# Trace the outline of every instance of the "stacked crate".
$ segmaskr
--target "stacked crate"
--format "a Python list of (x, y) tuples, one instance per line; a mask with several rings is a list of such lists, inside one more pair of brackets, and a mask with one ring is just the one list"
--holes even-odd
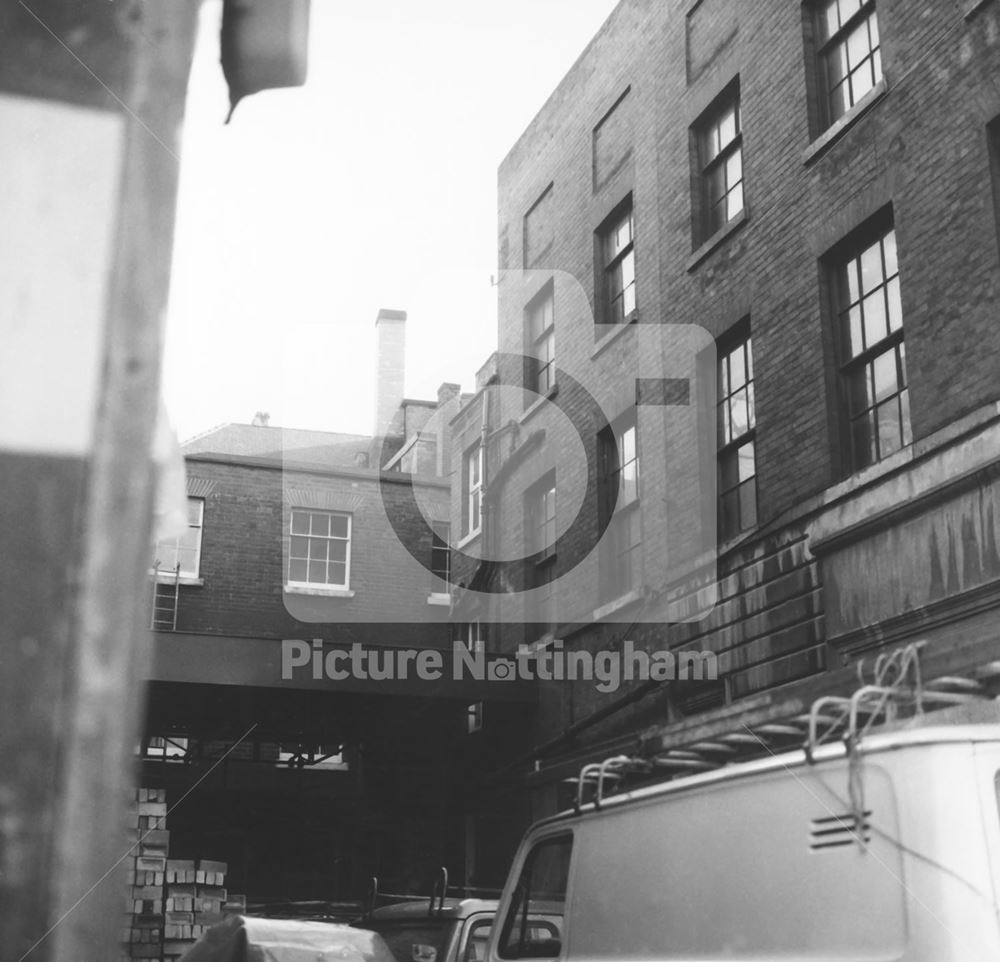
[(225, 862), (169, 858), (169, 832), (166, 827), (167, 804), (165, 789), (138, 789), (129, 835), (133, 847), (129, 855), (125, 920), (122, 935), (121, 961), (154, 960), (169, 962), (179, 958), (206, 929), (229, 914), (245, 911), (245, 898), (241, 895), (228, 896), (224, 881), (229, 867)]
[(168, 860), (165, 899), (166, 919), (164, 933), (163, 958), (171, 962), (182, 954), (206, 929), (224, 918), (223, 910), (227, 903), (227, 892), (224, 886), (228, 867), (226, 863), (207, 860)]
[(139, 789), (129, 839), (134, 844), (129, 856), (129, 866), (127, 874), (126, 919), (123, 934), (123, 958), (134, 960), (161, 959), (164, 918), (163, 889), (170, 834), (165, 828), (167, 806), (164, 791), (160, 789)]

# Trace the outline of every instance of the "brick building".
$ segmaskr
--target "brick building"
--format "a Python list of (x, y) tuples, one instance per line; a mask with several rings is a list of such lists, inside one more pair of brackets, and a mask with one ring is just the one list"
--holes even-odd
[[(360, 897), (373, 873), (391, 890), (424, 889), (440, 864), (449, 864), (459, 879), (464, 841), (464, 784), (459, 774), (470, 689), (442, 671), (440, 678), (401, 677), (392, 658), (401, 651), (439, 651), (450, 658), (448, 558), (449, 477), (445, 428), (458, 403), (458, 387), (446, 383), (433, 403), (403, 397), (404, 313), (381, 311), (377, 322), (379, 387), (374, 435), (362, 436), (279, 428), (265, 423), (223, 425), (184, 443), (189, 513), (186, 534), (157, 546), (151, 623), (155, 639), (143, 759), (143, 787), (165, 789), (169, 803), (184, 799), (170, 814), (172, 857), (217, 859), (229, 864), (229, 889), (247, 894), (252, 903)], [(354, 669), (354, 646), (380, 659)], [(496, 693), (516, 706), (524, 690)], [(295, 663), (282, 659), (288, 643), (296, 645)]]
[[(817, 695), (850, 689), (857, 659), (920, 640), (927, 675), (967, 671), (998, 657), (1000, 450), (998, 285), (1000, 281), (1000, 7), (995, 2), (623, 0), (507, 155), (499, 170), (499, 357), (454, 421), (454, 460), (463, 467), (451, 501), (466, 586), (455, 617), (479, 620), (489, 650), (621, 650), (626, 639), (647, 650), (711, 652), (719, 677), (658, 684), (630, 683), (601, 694), (592, 682), (541, 682), (533, 750), (489, 779), (493, 802), (530, 793), (534, 815), (549, 813), (561, 801), (559, 785), (586, 763), (623, 751), (652, 754), (740, 727), (799, 714)], [(552, 587), (591, 559), (590, 589)], [(660, 338), (659, 381), (640, 374)]]

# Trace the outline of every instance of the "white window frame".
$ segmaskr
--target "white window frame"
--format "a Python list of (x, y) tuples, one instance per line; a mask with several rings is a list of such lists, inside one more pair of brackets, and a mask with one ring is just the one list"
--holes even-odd
[[(154, 570), (158, 577), (172, 580), (175, 576), (181, 581), (196, 581), (200, 579), (200, 563), (204, 524), (205, 502), (203, 498), (188, 496), (187, 501), (189, 515), (187, 529), (197, 531), (196, 549), (193, 570), (177, 569), (160, 565), (159, 557), (163, 545), (175, 552), (175, 557), (179, 556), (181, 539), (177, 537), (164, 539), (156, 543), (154, 550)], [(190, 519), (190, 509), (193, 504), (198, 506), (198, 518), (196, 523), (192, 523)]]
[(474, 446), (466, 451), (463, 456), (462, 494), (463, 498), (463, 538), (469, 538), (480, 533), (482, 524), (482, 488), (483, 466), (483, 445), (478, 441)]
[[(528, 390), (542, 396), (546, 395), (555, 387), (555, 334), (554, 311), (554, 288), (550, 282), (529, 304), (526, 310), (525, 327), (525, 338), (528, 355), (535, 360), (532, 376), (526, 386)], [(525, 403), (529, 405), (538, 399), (525, 398)]]
[[(353, 531), (353, 517), (349, 512), (301, 507), (293, 507), (289, 516), (289, 543), (286, 572), (286, 585), (292, 588), (319, 591), (342, 592), (350, 591)], [(345, 575), (343, 584), (338, 583), (294, 580), (291, 575), (293, 561), (306, 560), (308, 573), (308, 564), (311, 559), (293, 558), (290, 540), (295, 537), (316, 538), (325, 538), (329, 542), (333, 541), (346, 543), (345, 560)], [(303, 535), (293, 532), (296, 513), (311, 515), (325, 515), (331, 518), (336, 517), (347, 518), (347, 533), (345, 538), (331, 535), (312, 535), (311, 530), (312, 523), (310, 520), (310, 534)]]

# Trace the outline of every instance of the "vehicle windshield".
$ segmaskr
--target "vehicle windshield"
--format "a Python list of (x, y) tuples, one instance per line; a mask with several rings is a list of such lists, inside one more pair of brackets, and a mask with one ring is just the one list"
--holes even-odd
[(451, 920), (444, 920), (436, 924), (433, 920), (397, 922), (382, 922), (370, 920), (363, 925), (380, 934), (389, 947), (397, 962), (442, 962), (450, 935), (455, 923)]
[(566, 835), (542, 840), (527, 856), (504, 921), (499, 943), (500, 956), (509, 959), (538, 958), (552, 958), (559, 954), (561, 947), (560, 936), (572, 845), (572, 836)]

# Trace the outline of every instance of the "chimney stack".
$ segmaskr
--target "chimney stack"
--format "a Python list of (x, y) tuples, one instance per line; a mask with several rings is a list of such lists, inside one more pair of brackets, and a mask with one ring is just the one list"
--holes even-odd
[(376, 319), (377, 354), (376, 363), (376, 403), (374, 437), (379, 438), (388, 434), (393, 419), (399, 409), (404, 397), (405, 347), (405, 333), (406, 311), (380, 309)]

